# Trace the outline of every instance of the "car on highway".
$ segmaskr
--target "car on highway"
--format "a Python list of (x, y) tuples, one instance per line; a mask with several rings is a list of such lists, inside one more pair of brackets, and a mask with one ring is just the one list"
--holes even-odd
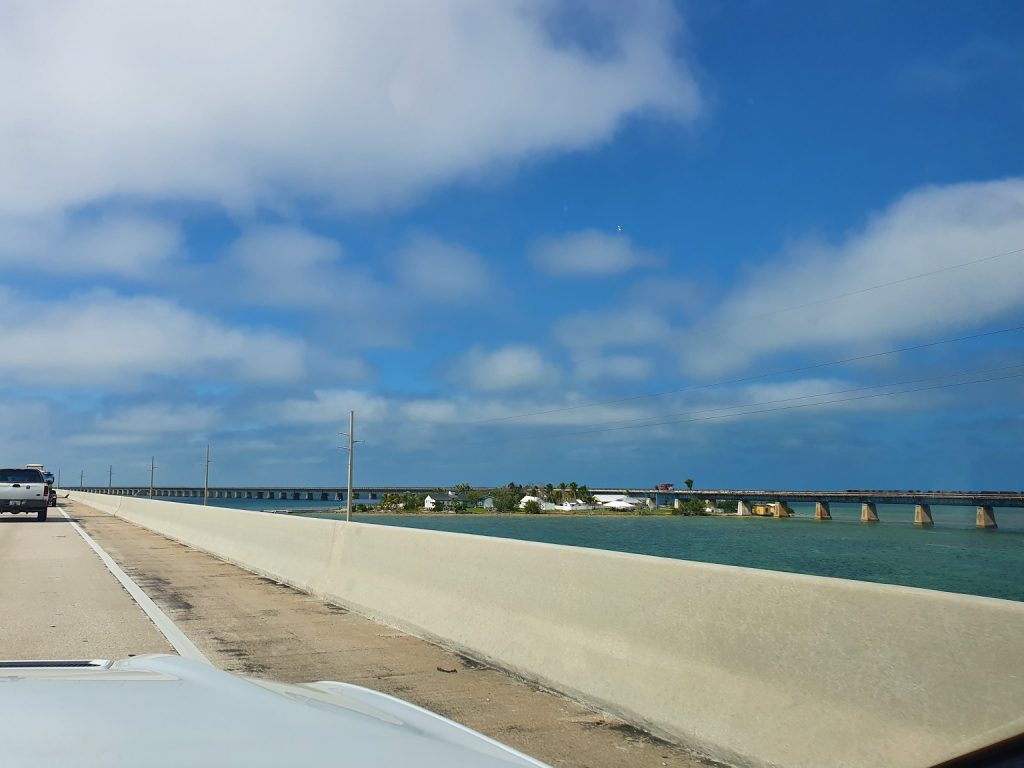
[(118, 661), (0, 661), (0, 707), (6, 714), (2, 764), (14, 766), (59, 766), (63, 768), (217, 766), (221, 768), (300, 766), (456, 768), (545, 768), (543, 763), (439, 715), (396, 698), (352, 684), (326, 681), (294, 685), (237, 676), (199, 661), (168, 655), (144, 655)]
[(36, 514), (38, 520), (45, 521), (50, 503), (50, 490), (40, 469), (36, 468), (0, 468), (0, 513), (7, 512), (15, 514)]
[(53, 473), (46, 470), (43, 464), (31, 463), (24, 466), (29, 469), (39, 469), (43, 474), (44, 479), (47, 485), (48, 493), (48, 506), (52, 507), (56, 507), (57, 496), (54, 487), (55, 479)]

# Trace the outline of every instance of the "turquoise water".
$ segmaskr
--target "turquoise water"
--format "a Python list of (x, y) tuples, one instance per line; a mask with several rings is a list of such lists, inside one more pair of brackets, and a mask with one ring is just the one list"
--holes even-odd
[[(975, 530), (975, 508), (932, 506), (934, 528), (913, 527), (913, 506), (878, 506), (880, 524), (859, 523), (859, 505), (832, 505), (832, 521), (814, 521), (812, 505), (795, 504), (793, 519), (717, 517), (589, 517), (458, 515), (353, 515), (360, 522), (421, 528), (628, 552), (665, 557), (894, 584), (1024, 601), (1024, 510), (996, 509), (999, 530)], [(337, 503), (273, 501), (273, 508), (337, 507)], [(232, 501), (231, 505), (257, 509), (267, 507), (268, 501)]]

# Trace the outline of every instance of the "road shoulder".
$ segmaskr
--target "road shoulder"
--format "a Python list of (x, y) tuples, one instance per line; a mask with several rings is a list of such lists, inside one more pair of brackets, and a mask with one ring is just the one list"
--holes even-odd
[(555, 766), (597, 768), (709, 765), (685, 749), (657, 740), (623, 722), (517, 680), (504, 673), (245, 570), (77, 502), (71, 511), (82, 526), (215, 665), (241, 674), (289, 682), (343, 680), (399, 697), (455, 720)]

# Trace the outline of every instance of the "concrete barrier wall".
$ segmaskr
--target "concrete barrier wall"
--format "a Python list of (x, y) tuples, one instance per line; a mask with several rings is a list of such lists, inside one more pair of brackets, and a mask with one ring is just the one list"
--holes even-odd
[(71, 492), (71, 497), (252, 570), (495, 664), (621, 716), (660, 735), (692, 745), (723, 761), (752, 766), (924, 766), (1024, 731), (1024, 603), (906, 588), (502, 539)]

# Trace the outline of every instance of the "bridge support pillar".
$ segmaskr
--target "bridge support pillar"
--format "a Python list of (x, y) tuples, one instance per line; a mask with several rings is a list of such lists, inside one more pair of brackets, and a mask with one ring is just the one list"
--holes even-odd
[(791, 508), (783, 501), (773, 503), (773, 514), (775, 518), (787, 518), (791, 516), (792, 512)]
[(749, 502), (744, 500), (737, 500), (737, 509), (736, 516), (752, 516), (751, 508)]
[(866, 502), (862, 504), (860, 521), (864, 523), (873, 522), (879, 522), (875, 503), (871, 502)]
[(681, 498), (677, 497), (674, 500), (673, 504), (673, 508), (677, 510), (681, 509), (683, 505)]
[(832, 520), (829, 502), (825, 501), (815, 502), (815, 520)]
[(930, 509), (930, 505), (926, 504), (918, 504), (915, 506), (914, 525), (919, 527), (930, 526), (934, 524)]
[(977, 506), (976, 525), (977, 528), (989, 528), (994, 529), (998, 527), (995, 519), (993, 507), (988, 505)]

